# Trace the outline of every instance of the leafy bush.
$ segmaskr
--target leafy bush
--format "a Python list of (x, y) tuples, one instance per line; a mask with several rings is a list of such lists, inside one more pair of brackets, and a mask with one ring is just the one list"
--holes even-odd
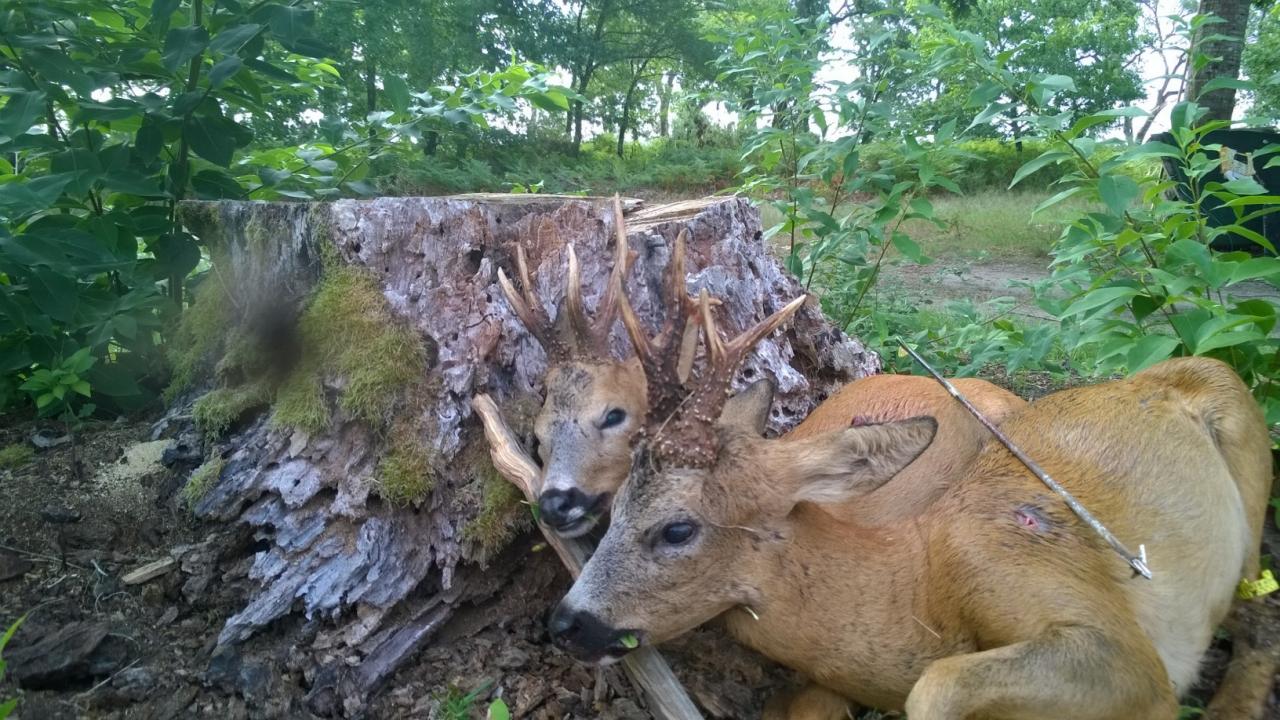
[[(19, 618), (7, 628), (3, 635), (0, 635), (0, 680), (3, 680), (6, 668), (6, 664), (3, 658), (3, 651), (25, 618), (25, 616)], [(6, 701), (0, 701), (0, 720), (9, 717), (18, 704), (18, 698), (13, 698)]]
[[(187, 279), (203, 260), (198, 241), (178, 219), (175, 206), (186, 198), (320, 198), (371, 192), (364, 179), (372, 162), (384, 156), (419, 153), (412, 143), (427, 133), (448, 134), (456, 128), (485, 124), (488, 114), (510, 112), (522, 101), (553, 111), (568, 108), (568, 93), (551, 86), (541, 69), (517, 62), (502, 71), (467, 73), (451, 86), (413, 92), (400, 77), (383, 78), (390, 107), (351, 124), (333, 116), (316, 125), (316, 140), (292, 147), (252, 148), (255, 127), (296, 121), (297, 96), (315, 101), (322, 91), (338, 90), (338, 71), (325, 58), (341, 55), (311, 33), (316, 11), (297, 2), (207, 3), (202, 0), (13, 0), (0, 18), (0, 156), (0, 409), (29, 397), (42, 412), (67, 417), (92, 410), (125, 411), (151, 403), (165, 383), (164, 349), (186, 298)], [(176, 384), (190, 383), (190, 368), (178, 364)], [(93, 405), (72, 403), (74, 396), (92, 396)]]
[[(1007, 112), (1014, 104), (1029, 108), (1024, 120), (1051, 145), (1014, 174), (1014, 184), (1043, 168), (1058, 168), (1057, 193), (1040, 206), (1042, 210), (1072, 197), (1085, 197), (1092, 205), (1066, 229), (1054, 250), (1053, 277), (1038, 288), (1038, 304), (1060, 321), (1063, 347), (1092, 355), (1092, 373), (1133, 372), (1174, 356), (1204, 355), (1221, 359), (1235, 368), (1254, 391), (1272, 425), (1280, 423), (1280, 390), (1276, 389), (1278, 343), (1271, 337), (1278, 318), (1274, 300), (1240, 295), (1237, 285), (1255, 279), (1276, 285), (1280, 277), (1280, 260), (1270, 242), (1245, 224), (1280, 209), (1280, 196), (1270, 195), (1250, 176), (1213, 180), (1221, 161), (1221, 146), (1205, 139), (1228, 122), (1201, 122), (1204, 112), (1195, 102), (1182, 102), (1171, 111), (1171, 144), (1153, 141), (1108, 155), (1096, 153), (1097, 143), (1083, 134), (1088, 128), (1122, 117), (1143, 117), (1146, 111), (1126, 107), (1075, 117), (1045, 110), (1047, 101), (1074, 82), (1065, 76), (1023, 77), (1006, 67), (1007, 55), (993, 57), (957, 33), (950, 57), (981, 69), (990, 80), (972, 94), (984, 107), (975, 122)], [(1213, 241), (1229, 234), (1252, 241), (1263, 256), (1215, 250)], [(1174, 162), (1186, 179), (1185, 186), (1151, 176), (1150, 169), (1155, 158)], [(1212, 199), (1230, 210), (1231, 222), (1214, 222), (1207, 210)], [(1280, 144), (1254, 152), (1253, 163), (1275, 164)], [(1187, 27), (1193, 33), (1210, 21), (1199, 15)], [(1224, 84), (1210, 81), (1205, 93)]]

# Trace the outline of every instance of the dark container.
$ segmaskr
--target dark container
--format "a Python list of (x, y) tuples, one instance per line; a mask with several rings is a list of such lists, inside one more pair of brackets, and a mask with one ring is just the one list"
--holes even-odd
[[(1229, 149), (1230, 171), (1242, 174), (1249, 164), (1247, 156), (1271, 144), (1280, 144), (1280, 132), (1267, 128), (1217, 129), (1204, 135), (1203, 144), (1219, 144)], [(1280, 157), (1279, 151), (1255, 159), (1253, 163), (1253, 179), (1265, 188), (1270, 195), (1280, 195), (1280, 166), (1264, 168), (1272, 158)], [(1246, 222), (1243, 226), (1263, 236), (1276, 248), (1280, 248), (1280, 212), (1275, 212)], [(1222, 251), (1245, 251), (1258, 255), (1272, 253), (1250, 239), (1235, 233), (1229, 233), (1218, 237), (1213, 243), (1213, 248)], [(1235, 210), (1225, 207), (1217, 197), (1207, 196), (1202, 204), (1209, 217), (1210, 227), (1221, 227), (1235, 223)], [(1191, 200), (1190, 190), (1180, 164), (1173, 158), (1163, 158), (1164, 172), (1177, 183), (1175, 189), (1179, 197), (1187, 202)], [(1227, 180), (1220, 165), (1205, 177), (1205, 182), (1223, 182)], [(1170, 133), (1162, 133), (1150, 137), (1154, 141), (1176, 145)], [(1260, 206), (1250, 206), (1246, 211), (1258, 210)]]

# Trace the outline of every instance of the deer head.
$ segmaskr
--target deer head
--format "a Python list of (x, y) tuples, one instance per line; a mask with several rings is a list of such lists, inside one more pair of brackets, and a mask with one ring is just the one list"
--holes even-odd
[[(583, 307), (579, 264), (572, 245), (568, 249), (568, 275), (564, 302), (553, 325), (534, 294), (523, 247), (517, 247), (516, 265), (523, 293), (518, 293), (503, 271), (499, 270), (500, 285), (517, 316), (548, 353), (549, 366), (545, 381), (545, 400), (534, 426), (543, 471), (539, 507), (543, 521), (564, 537), (586, 534), (607, 510), (613, 493), (626, 477), (632, 437), (639, 431), (649, 403), (643, 356), (621, 361), (610, 356), (608, 338), (622, 302), (629, 253), (620, 200), (615, 196), (613, 208), (616, 234), (614, 264), (606, 290), (592, 321)], [(682, 230), (675, 244), (667, 274), (664, 331), (657, 344), (665, 351), (686, 348), (682, 365), (686, 372), (697, 336), (685, 331), (692, 305), (684, 291), (684, 248), (688, 235)], [(548, 222), (539, 231), (554, 233), (556, 228)]]
[[(701, 326), (708, 362), (676, 400), (650, 389), (651, 406), (625, 482), (613, 506), (611, 524), (597, 550), (549, 622), (553, 638), (583, 660), (598, 662), (617, 659), (638, 642), (654, 644), (678, 635), (737, 605), (750, 606), (788, 548), (792, 510), (799, 503), (842, 503), (877, 488), (913, 460), (931, 442), (937, 424), (930, 418), (855, 427), (801, 440), (783, 441), (762, 439), (754, 414), (769, 405), (768, 393), (753, 393), (755, 409), (743, 399), (736, 408), (726, 409), (726, 396), (733, 373), (750, 348), (797, 311), (805, 299), (799, 298), (730, 342), (720, 336), (712, 316), (711, 304), (705, 294), (700, 298)], [(628, 312), (623, 299), (623, 320), (641, 358), (656, 350)], [(676, 388), (674, 376), (661, 370), (668, 362), (643, 362), (650, 387)]]

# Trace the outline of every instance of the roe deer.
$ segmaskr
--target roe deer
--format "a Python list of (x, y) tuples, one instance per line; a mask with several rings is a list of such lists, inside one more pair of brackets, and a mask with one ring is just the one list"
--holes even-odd
[[(789, 441), (765, 440), (752, 428), (720, 416), (729, 379), (743, 355), (761, 335), (756, 327), (729, 343), (720, 338), (705, 302), (701, 328), (709, 359), (674, 413), (650, 413), (604, 539), (549, 622), (554, 639), (585, 661), (609, 661), (639, 644), (659, 643), (719, 616), (738, 640), (806, 676), (812, 685), (774, 711), (791, 720), (843, 719), (848, 701), (907, 712), (911, 720), (1009, 719), (1170, 720), (1178, 713), (1178, 697), (1190, 688), (1216, 625), (1227, 615), (1238, 579), (1255, 575), (1271, 470), (1270, 443), (1261, 412), (1238, 377), (1227, 365), (1205, 358), (1172, 359), (1123, 380), (1056, 393), (1007, 418), (1001, 429), (1125, 541), (1145, 544), (1154, 579), (1139, 579), (1108, 546), (999, 444), (987, 443), (966, 470), (914, 518), (873, 527), (851, 521), (848, 510), (927, 450), (939, 426), (931, 416), (849, 428)], [(638, 324), (626, 322), (634, 344), (648, 342)], [(671, 383), (668, 375), (650, 374), (648, 383)]]
[[(541, 519), (562, 537), (586, 534), (607, 511), (609, 503), (628, 473), (631, 441), (640, 428), (651, 403), (641, 357), (614, 359), (609, 355), (608, 338), (622, 295), (628, 255), (627, 235), (619, 199), (614, 198), (615, 256), (609, 284), (592, 323), (583, 308), (579, 269), (572, 248), (563, 311), (552, 325), (534, 294), (522, 246), (517, 248), (516, 270), (523, 290), (523, 297), (499, 269), (499, 282), (511, 307), (548, 354), (549, 366), (544, 382), (545, 399), (534, 425), (544, 475), (539, 503)], [(828, 399), (785, 437), (798, 438), (863, 423), (931, 414), (939, 418), (939, 437), (919, 461), (856, 509), (870, 523), (910, 514), (915, 506), (934, 495), (974, 455), (985, 436), (982, 427), (960, 409), (938, 385), (922, 377), (882, 375), (856, 380)], [(648, 361), (673, 362), (681, 383), (687, 376), (696, 338), (686, 316), (694, 310), (685, 290), (685, 233), (682, 229), (673, 247), (662, 292), (667, 314)], [(954, 382), (991, 420), (998, 423), (1026, 404), (1020, 398), (984, 380), (962, 379)], [(723, 415), (732, 418), (749, 415), (762, 432), (772, 396), (767, 381), (761, 380), (727, 403)], [(661, 389), (652, 402), (679, 401), (679, 386)], [(680, 338), (682, 353), (675, 354), (675, 338)], [(555, 233), (549, 223), (542, 230)]]

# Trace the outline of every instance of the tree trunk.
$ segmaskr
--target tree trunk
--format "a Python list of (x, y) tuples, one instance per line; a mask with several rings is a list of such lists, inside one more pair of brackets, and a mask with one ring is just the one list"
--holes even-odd
[(634, 71), (625, 97), (621, 115), (618, 121), (617, 156), (623, 159), (625, 152), (625, 143), (626, 133), (630, 125), (630, 116), (635, 92), (650, 59), (646, 58)]
[[(307, 703), (312, 712), (350, 717), (367, 709), (370, 695), (446, 628), (458, 609), (542, 587), (559, 572), (553, 553), (528, 555), (528, 546), (510, 543), (530, 526), (528, 510), (503, 492), (470, 402), (478, 392), (492, 395), (519, 437), (528, 439), (540, 396), (546, 357), (508, 307), (497, 284), (497, 268), (512, 272), (517, 242), (526, 248), (537, 294), (552, 312), (563, 292), (567, 242), (575, 243), (588, 307), (601, 296), (607, 276), (612, 217), (603, 200), (538, 195), (475, 195), (313, 203), (190, 202), (182, 205), (181, 219), (209, 249), (216, 263), (198, 297), (221, 323), (203, 329), (215, 337), (196, 372), (206, 384), (178, 399), (157, 429), (192, 445), (207, 437), (206, 460), (185, 494), (200, 518), (249, 528), (256, 540), (242, 606), (220, 628), (218, 653), (253, 653), (268, 665), (288, 654), (293, 676), (308, 678)], [(638, 256), (627, 282), (637, 315), (654, 328), (670, 245), (681, 228), (689, 229), (689, 284), (723, 299), (721, 312), (730, 331), (742, 330), (802, 292), (765, 247), (758, 212), (743, 198), (689, 201), (642, 210), (629, 201), (629, 245)], [(838, 386), (879, 370), (879, 357), (829, 323), (815, 304), (802, 309), (788, 328), (764, 341), (745, 364), (736, 386), (768, 374), (779, 386), (769, 431), (787, 431)], [(620, 325), (611, 340), (618, 357), (630, 351)], [(692, 673), (676, 657), (675, 669), (688, 682)], [(192, 416), (205, 423), (198, 432), (184, 429)], [(550, 222), (557, 234), (531, 231)], [(310, 621), (289, 621), (302, 610)]]
[(669, 137), (670, 131), (670, 103), (673, 91), (675, 73), (669, 70), (665, 75), (660, 90), (658, 115), (659, 119), (659, 136), (664, 138)]
[[(366, 54), (364, 65), (364, 73), (366, 104), (366, 117), (376, 111), (378, 89), (376, 83), (376, 64), (374, 60), (370, 55)], [(374, 128), (370, 126), (368, 133), (370, 138), (375, 137), (376, 133)]]
[(1215, 15), (1225, 22), (1205, 25), (1201, 34), (1226, 36), (1226, 39), (1215, 39), (1196, 43), (1199, 53), (1208, 57), (1210, 61), (1198, 70), (1194, 70), (1194, 63), (1189, 67), (1190, 77), (1187, 97), (1205, 107), (1207, 112), (1202, 122), (1217, 120), (1230, 121), (1234, 111), (1236, 91), (1231, 88), (1224, 88), (1205, 93), (1203, 91), (1208, 82), (1215, 78), (1237, 79), (1239, 74), (1243, 42), (1246, 32), (1250, 3), (1246, 0), (1201, 0), (1199, 10), (1200, 15)]

